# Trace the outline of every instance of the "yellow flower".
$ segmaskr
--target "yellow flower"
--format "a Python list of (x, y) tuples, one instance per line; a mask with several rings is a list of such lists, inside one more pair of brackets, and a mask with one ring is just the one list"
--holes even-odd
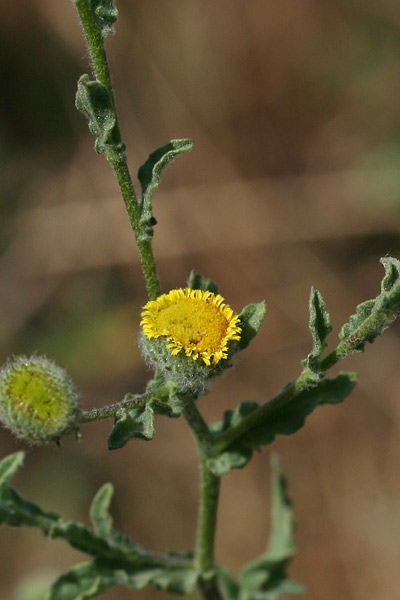
[(239, 341), (241, 330), (239, 326), (239, 318), (229, 306), (225, 304), (222, 296), (208, 291), (194, 290), (188, 288), (173, 290), (146, 304), (143, 310), (141, 324), (144, 336), (149, 339), (165, 337), (168, 343), (167, 348), (171, 350), (172, 355), (176, 355), (181, 352), (195, 361), (200, 357), (207, 366), (216, 365), (220, 360), (228, 358), (228, 343), (234, 340)]

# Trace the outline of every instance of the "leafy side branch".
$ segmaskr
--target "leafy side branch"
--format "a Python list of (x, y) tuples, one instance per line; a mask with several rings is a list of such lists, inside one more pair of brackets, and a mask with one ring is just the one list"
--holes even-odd
[(396, 259), (388, 257), (381, 260), (385, 270), (385, 275), (382, 281), (380, 294), (375, 298), (362, 303), (357, 307), (356, 312), (343, 327), (339, 335), (340, 342), (336, 349), (325, 358), (321, 356), (326, 347), (326, 339), (332, 329), (328, 312), (321, 295), (317, 290), (312, 289), (310, 300), (310, 329), (313, 340), (313, 348), (303, 365), (303, 370), (298, 379), (284, 388), (282, 392), (265, 404), (260, 406), (254, 402), (242, 402), (234, 412), (229, 411), (225, 414), (223, 422), (215, 425), (213, 431), (215, 438), (212, 456), (209, 461), (210, 466), (214, 473), (224, 474), (232, 468), (241, 468), (248, 462), (254, 450), (272, 442), (277, 435), (293, 434), (303, 426), (306, 418), (317, 406), (324, 404), (335, 404), (343, 401), (352, 392), (357, 379), (355, 373), (342, 373), (332, 379), (325, 379), (326, 371), (338, 362), (350, 354), (363, 351), (367, 342), (372, 343), (400, 313), (400, 262)]

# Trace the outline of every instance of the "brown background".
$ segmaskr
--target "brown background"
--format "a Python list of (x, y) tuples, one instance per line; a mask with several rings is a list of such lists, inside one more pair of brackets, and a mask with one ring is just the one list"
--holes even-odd
[[(331, 349), (341, 326), (358, 303), (377, 294), (383, 271), (378, 259), (387, 253), (400, 258), (400, 8), (398, 2), (303, 0), (120, 0), (117, 36), (107, 41), (123, 135), (133, 175), (151, 151), (175, 137), (192, 137), (196, 143), (193, 153), (182, 157), (167, 171), (155, 200), (156, 228), (154, 246), (164, 290), (184, 285), (192, 267), (217, 281), (228, 302), (239, 311), (247, 303), (267, 299), (268, 313), (259, 337), (241, 358), (233, 374), (217, 384), (200, 405), (210, 423), (243, 400), (265, 401), (296, 376), (310, 347), (307, 304), (312, 283), (325, 297), (334, 327)], [(104, 158), (92, 152), (93, 140), (73, 103), (77, 77), (89, 68), (73, 4), (67, 0), (3, 0), (0, 45), (0, 163), (0, 360), (17, 353), (45, 353), (67, 368), (82, 392), (85, 408), (118, 402), (126, 392), (141, 392), (149, 375), (136, 347), (139, 312), (146, 299), (134, 243), (113, 176)], [(357, 391), (341, 406), (320, 408), (294, 438), (281, 438), (277, 445), (296, 511), (298, 554), (290, 573), (307, 587), (306, 600), (392, 600), (400, 595), (400, 488), (399, 327), (397, 323), (363, 354), (347, 360), (341, 367), (359, 372)], [(111, 422), (85, 426), (81, 445), (69, 439), (63, 448), (28, 449), (24, 468), (14, 481), (20, 492), (49, 509), (86, 522), (90, 500), (102, 482), (113, 481), (116, 491), (113, 509), (116, 525), (142, 545), (161, 551), (193, 547), (198, 475), (193, 444), (184, 422), (157, 418), (154, 442), (132, 442), (123, 449), (109, 454), (105, 446)], [(237, 574), (242, 563), (264, 550), (268, 531), (269, 448), (244, 471), (236, 471), (223, 481), (216, 556)], [(0, 598), (24, 600), (16, 582), (40, 575), (52, 578), (84, 557), (61, 542), (47, 541), (38, 531), (2, 529), (0, 536)], [(134, 593), (121, 588), (106, 593), (107, 600), (166, 598), (152, 589)], [(0, 456), (23, 447), (3, 429), (0, 433)]]

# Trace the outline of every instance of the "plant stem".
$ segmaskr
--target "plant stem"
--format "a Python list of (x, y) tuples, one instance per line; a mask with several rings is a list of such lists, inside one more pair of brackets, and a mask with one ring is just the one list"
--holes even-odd
[(120, 131), (117, 112), (114, 98), (102, 33), (100, 28), (96, 22), (92, 10), (90, 0), (74, 0), (84, 32), (93, 66), (96, 79), (106, 87), (112, 102), (115, 118), (115, 124), (113, 135), (116, 145), (106, 147), (106, 157), (112, 166), (116, 176), (136, 240), (149, 299), (154, 300), (160, 295), (161, 291), (152, 250), (151, 241), (142, 236), (142, 228), (140, 222), (140, 209), (125, 156)]
[(123, 400), (117, 403), (103, 407), (99, 408), (95, 408), (91, 410), (87, 411), (82, 411), (79, 421), (82, 424), (100, 420), (108, 418), (113, 417), (122, 409), (126, 409), (131, 408), (136, 405), (143, 401), (145, 401), (150, 398), (154, 394), (145, 394), (141, 395), (136, 395), (128, 400)]
[(223, 600), (222, 594), (218, 586), (216, 574), (214, 570), (214, 550), (220, 483), (220, 478), (213, 474), (208, 467), (207, 463), (212, 447), (212, 437), (208, 428), (197, 408), (194, 400), (190, 398), (187, 402), (183, 413), (188, 423), (196, 443), (200, 462), (200, 494), (195, 553), (195, 565), (200, 574), (199, 581), (199, 588), (204, 600)]
[(112, 166), (116, 176), (126, 208), (132, 229), (134, 233), (139, 252), (147, 290), (150, 300), (154, 300), (161, 294), (161, 290), (152, 249), (151, 240), (144, 239), (142, 235), (142, 229), (140, 223), (140, 208), (136, 196), (129, 170), (127, 164), (125, 155), (123, 151), (117, 151), (112, 147), (106, 148), (106, 156)]
[(90, 2), (90, 0), (74, 0), (85, 36), (96, 77), (108, 90), (113, 100), (112, 87), (105, 50), (103, 36), (94, 18)]

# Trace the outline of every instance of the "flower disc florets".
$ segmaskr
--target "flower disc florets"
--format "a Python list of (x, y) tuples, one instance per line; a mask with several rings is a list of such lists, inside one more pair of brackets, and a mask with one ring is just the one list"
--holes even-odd
[(142, 347), (146, 358), (154, 367), (169, 372), (177, 381), (186, 382), (187, 387), (194, 387), (187, 382), (197, 379), (207, 379), (221, 370), (221, 361), (228, 358), (229, 342), (240, 340), (239, 316), (225, 303), (222, 296), (208, 291), (194, 290), (187, 288), (173, 290), (146, 304), (143, 310), (141, 324), (143, 332)]
[(63, 434), (77, 427), (78, 418), (80, 411), (79, 396), (71, 380), (65, 371), (46, 358), (34, 356), (30, 358), (19, 357), (5, 365), (0, 371), (0, 421), (18, 437), (33, 443), (43, 443), (53, 441), (58, 441)]

